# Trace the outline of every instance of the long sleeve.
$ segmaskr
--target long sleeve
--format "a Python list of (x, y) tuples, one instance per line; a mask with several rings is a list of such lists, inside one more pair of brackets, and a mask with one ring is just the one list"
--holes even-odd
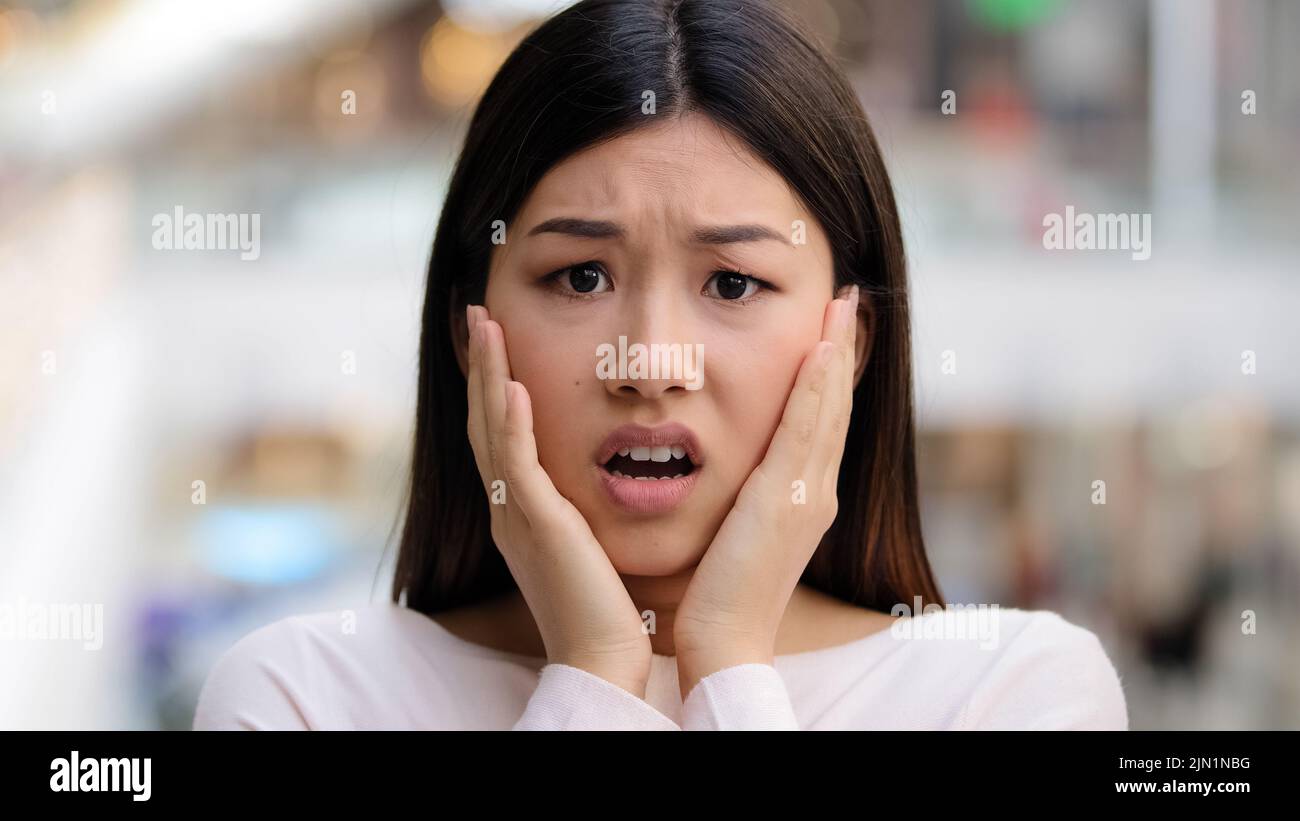
[(514, 730), (681, 730), (678, 725), (647, 702), (615, 684), (582, 669), (567, 665), (551, 663), (542, 668), (538, 684)]
[(1044, 610), (1004, 653), (981, 681), (962, 710), (958, 722), (958, 729), (999, 730), (1011, 729), (1084, 730), (1128, 730), (1127, 704), (1119, 676), (1095, 633), (1067, 622), (1056, 614)]
[(786, 686), (778, 671), (772, 665), (753, 663), (738, 665), (720, 670), (702, 678), (692, 689), (683, 704), (682, 730), (800, 730)]

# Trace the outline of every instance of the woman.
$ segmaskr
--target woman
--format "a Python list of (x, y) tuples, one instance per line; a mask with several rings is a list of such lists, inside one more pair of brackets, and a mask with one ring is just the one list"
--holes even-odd
[(586, 0), (542, 24), (509, 57), (480, 101), (447, 193), (431, 256), (424, 307), (413, 471), (391, 605), (286, 619), (243, 638), (215, 667), (200, 698), (195, 727), (782, 729), (1128, 727), (1122, 687), (1096, 636), (1048, 611), (946, 611), (925, 556), (917, 501), (906, 268), (891, 184), (865, 116), (846, 80), (806, 30), (766, 3), (731, 0)]

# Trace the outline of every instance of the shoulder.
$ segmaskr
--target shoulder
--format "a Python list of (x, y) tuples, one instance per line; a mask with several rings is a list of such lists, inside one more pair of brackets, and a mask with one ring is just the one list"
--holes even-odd
[(974, 729), (1090, 729), (1125, 730), (1128, 726), (1127, 706), (1121, 680), (1097, 634), (1051, 611), (998, 608), (995, 614), (981, 615), (971, 610), (942, 614), (949, 624), (971, 623), (982, 618), (993, 627), (982, 634), (988, 638), (966, 653), (983, 656), (975, 666), (970, 695), (960, 713), (959, 726)]
[(805, 725), (812, 728), (889, 730), (940, 729), (1128, 729), (1127, 707), (1120, 679), (1097, 635), (1051, 611), (956, 604), (914, 616), (890, 617), (888, 626), (857, 640), (820, 651), (776, 657), (776, 664)]
[(194, 729), (316, 729), (337, 725), (337, 694), (340, 688), (356, 685), (364, 689), (364, 678), (381, 675), (383, 666), (400, 657), (401, 648), (416, 646), (413, 636), (424, 627), (422, 615), (396, 605), (384, 603), (357, 608), (289, 616), (253, 630), (238, 640), (218, 658), (210, 671), (199, 694), (193, 725)]

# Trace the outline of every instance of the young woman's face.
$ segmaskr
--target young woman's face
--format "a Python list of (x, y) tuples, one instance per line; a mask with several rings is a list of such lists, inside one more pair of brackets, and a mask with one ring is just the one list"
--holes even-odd
[[(692, 115), (632, 133), (582, 152), (551, 169), (535, 187), (492, 258), (485, 305), (504, 330), (512, 377), (526, 386), (531, 397), (539, 461), (557, 488), (584, 516), (618, 572), (633, 575), (668, 575), (688, 569), (700, 560), (752, 470), (762, 461), (804, 357), (820, 339), (825, 305), (833, 296), (832, 256), (826, 234), (777, 173), (705, 117)], [(611, 432), (629, 423), (651, 428), (675, 422), (688, 428), (698, 441), (700, 465), (631, 461), (636, 450), (608, 465), (599, 462)], [(648, 380), (617, 370), (621, 348), (630, 368), (636, 344), (679, 345), (683, 368)], [(690, 475), (679, 480), (625, 479), (612, 475), (610, 467), (635, 475), (681, 471)]]

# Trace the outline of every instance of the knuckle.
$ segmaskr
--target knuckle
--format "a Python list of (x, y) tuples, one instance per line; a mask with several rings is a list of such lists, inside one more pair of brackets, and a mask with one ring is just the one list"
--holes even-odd
[(509, 461), (502, 466), (502, 474), (508, 486), (513, 487), (517, 486), (526, 476), (526, 472), (519, 466)]
[(814, 424), (808, 420), (804, 419), (790, 420), (781, 422), (781, 426), (789, 437), (796, 443), (802, 445), (806, 445), (810, 443), (813, 436)]
[(796, 427), (796, 441), (804, 445), (810, 444), (813, 440), (815, 428), (815, 421), (809, 420), (801, 420)]
[(834, 415), (833, 422), (833, 429), (837, 434), (844, 431), (847, 426), (849, 418), (849, 414), (842, 412), (838, 412)]

